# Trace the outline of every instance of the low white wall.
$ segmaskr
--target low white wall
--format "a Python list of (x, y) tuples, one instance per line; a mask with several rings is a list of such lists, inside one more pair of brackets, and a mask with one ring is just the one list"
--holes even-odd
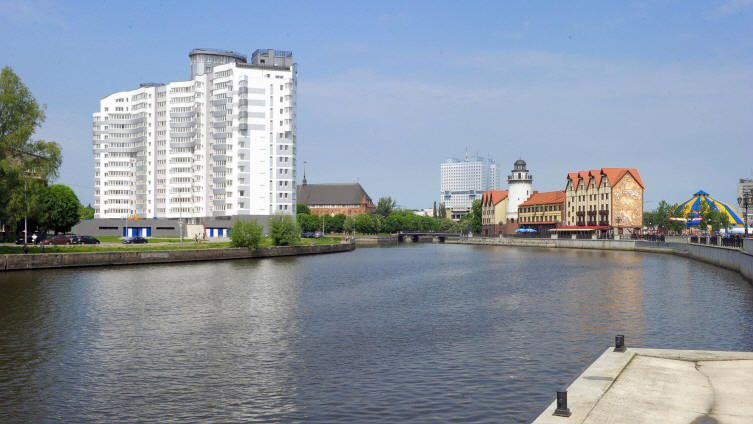
[(693, 244), (688, 244), (687, 255), (695, 259), (737, 271), (749, 280), (753, 281), (753, 256), (745, 251), (733, 248), (715, 247)]
[(753, 239), (745, 239), (744, 249), (692, 244), (681, 238), (658, 242), (628, 240), (556, 239), (495, 238), (473, 238), (456, 242), (447, 241), (451, 243), (493, 245), (527, 247), (564, 248), (635, 251), (677, 254), (740, 272), (747, 279), (753, 282)]

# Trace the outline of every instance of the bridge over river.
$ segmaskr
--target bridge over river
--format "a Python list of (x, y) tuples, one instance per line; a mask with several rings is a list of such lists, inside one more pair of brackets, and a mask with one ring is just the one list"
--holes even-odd
[(401, 242), (409, 241), (416, 242), (421, 241), (421, 239), (429, 239), (440, 243), (444, 243), (448, 239), (452, 238), (459, 239), (461, 235), (460, 233), (446, 232), (424, 232), (419, 231), (415, 232), (397, 232), (398, 241)]

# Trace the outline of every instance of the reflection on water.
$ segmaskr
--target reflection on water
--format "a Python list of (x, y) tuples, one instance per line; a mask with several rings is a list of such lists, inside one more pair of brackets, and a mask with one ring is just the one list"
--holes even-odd
[(674, 348), (752, 350), (753, 342), (753, 289), (735, 273), (674, 256), (616, 252), (416, 244), (398, 248), (370, 248), (344, 254), (289, 258), (172, 265), (7, 273), (0, 276), (0, 422), (65, 421), (133, 422), (163, 420), (181, 421), (432, 422), (528, 422), (553, 398), (552, 394), (611, 344), (615, 333), (625, 333), (628, 345)]

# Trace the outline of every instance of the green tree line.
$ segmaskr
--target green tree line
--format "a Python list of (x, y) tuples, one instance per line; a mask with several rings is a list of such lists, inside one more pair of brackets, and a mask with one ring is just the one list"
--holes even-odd
[(59, 232), (67, 231), (81, 219), (93, 217), (94, 208), (82, 206), (75, 194), (69, 187), (59, 184), (49, 185), (57, 177), (62, 160), (61, 147), (55, 142), (33, 138), (35, 133), (45, 120), (44, 106), (39, 105), (29, 90), (10, 67), (4, 67), (0, 72), (0, 200), (0, 221), (9, 227), (13, 233), (22, 228), (24, 217), (30, 230), (37, 228)]
[(303, 232), (312, 232), (319, 231), (330, 232), (355, 231), (359, 233), (370, 234), (420, 231), (431, 232), (481, 232), (481, 201), (475, 201), (469, 213), (459, 222), (455, 222), (443, 215), (445, 211), (442, 204), (439, 210), (443, 214), (431, 217), (416, 215), (412, 211), (395, 209), (396, 202), (388, 196), (379, 199), (375, 212), (350, 216), (339, 214), (332, 216), (327, 215), (319, 216), (311, 214), (310, 209), (305, 205), (301, 204), (297, 205), (297, 218), (298, 224)]

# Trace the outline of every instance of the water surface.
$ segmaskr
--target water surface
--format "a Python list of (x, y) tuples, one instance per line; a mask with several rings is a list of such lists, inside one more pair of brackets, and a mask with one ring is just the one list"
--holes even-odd
[(306, 257), (185, 264), (0, 273), (0, 422), (137, 422), (150, 421), (183, 422), (529, 422), (552, 400), (555, 393), (612, 343), (615, 333), (625, 333), (627, 345), (666, 348), (730, 350), (753, 350), (753, 289), (739, 274), (683, 258), (658, 254), (473, 246), (416, 244), (398, 248), (365, 248), (346, 253)]

